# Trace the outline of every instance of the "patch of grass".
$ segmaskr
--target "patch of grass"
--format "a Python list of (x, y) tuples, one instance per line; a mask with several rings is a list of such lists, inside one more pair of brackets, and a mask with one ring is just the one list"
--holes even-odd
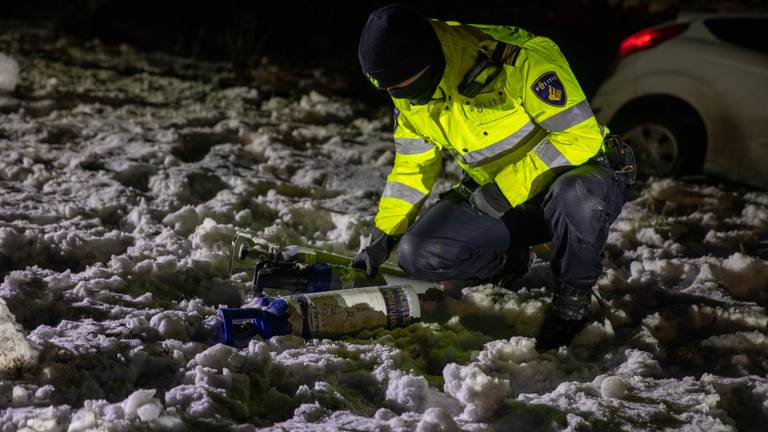
[(215, 402), (218, 407), (217, 412), (222, 414), (226, 417), (229, 417), (237, 421), (244, 421), (248, 419), (249, 415), (249, 408), (244, 402), (228, 397), (216, 392), (209, 391), (208, 394), (211, 399)]
[(496, 430), (521, 430), (540, 431), (544, 432), (551, 431), (553, 432), (563, 430), (567, 425), (567, 414), (559, 409), (547, 405), (539, 404), (531, 404), (516, 400), (507, 400), (499, 410), (498, 415), (500, 419), (496, 424)]
[(404, 357), (400, 365), (401, 369), (412, 370), (426, 378), (431, 385), (441, 388), (444, 383), (442, 375), (443, 368), (450, 363), (466, 364), (470, 362), (473, 352), (480, 350), (485, 343), (490, 342), (492, 338), (479, 332), (463, 330), (458, 331), (443, 327), (437, 327), (418, 324), (414, 324), (410, 326), (391, 330), (384, 329), (366, 330), (351, 338), (347, 338), (346, 342), (359, 343), (378, 343), (393, 346), (403, 351)]
[[(299, 402), (289, 395), (279, 391), (272, 386), (266, 393), (260, 394), (257, 398), (249, 400), (248, 407), (251, 420), (266, 420), (270, 422), (282, 421), (292, 416), (295, 409), (299, 406)], [(270, 424), (266, 422), (262, 424)]]

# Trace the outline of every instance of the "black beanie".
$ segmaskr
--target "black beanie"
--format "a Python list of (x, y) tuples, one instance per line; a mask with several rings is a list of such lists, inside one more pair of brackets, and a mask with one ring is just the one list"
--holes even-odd
[(381, 89), (394, 86), (412, 77), (430, 64), (442, 62), (444, 58), (441, 46), (436, 34), (429, 21), (414, 10), (406, 6), (395, 4), (378, 9), (371, 13), (361, 35), (358, 53), (360, 63), (364, 73), (377, 88)]

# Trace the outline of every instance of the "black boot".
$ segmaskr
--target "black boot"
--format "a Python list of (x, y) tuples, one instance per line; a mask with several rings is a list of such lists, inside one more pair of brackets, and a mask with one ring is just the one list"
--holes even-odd
[(591, 305), (591, 289), (574, 288), (560, 283), (554, 294), (551, 308), (539, 332), (536, 347), (540, 350), (554, 349), (564, 345), (568, 345), (576, 335), (582, 330), (589, 320)]

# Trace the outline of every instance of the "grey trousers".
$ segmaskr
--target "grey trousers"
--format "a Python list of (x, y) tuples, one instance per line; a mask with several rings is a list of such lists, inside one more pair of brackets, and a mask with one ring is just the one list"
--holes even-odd
[(397, 250), (400, 267), (412, 277), (432, 281), (463, 280), (488, 280), (500, 272), (507, 253), (551, 240), (554, 246), (553, 274), (561, 282), (577, 288), (589, 288), (595, 283), (601, 271), (601, 253), (607, 238), (609, 225), (615, 220), (626, 200), (626, 186), (611, 169), (597, 162), (589, 162), (561, 174), (540, 194), (508, 212), (501, 221), (476, 211), (466, 200), (450, 194), (430, 208), (400, 240)]

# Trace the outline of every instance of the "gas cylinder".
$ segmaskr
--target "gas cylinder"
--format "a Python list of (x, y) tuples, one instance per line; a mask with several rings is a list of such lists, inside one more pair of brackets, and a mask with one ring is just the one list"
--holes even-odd
[(412, 286), (406, 284), (393, 286), (379, 286), (290, 295), (273, 299), (264, 297), (258, 307), (248, 308), (220, 308), (218, 312), (217, 334), (222, 343), (239, 347), (246, 346), (251, 338), (258, 335), (264, 338), (290, 334), (307, 338), (335, 338), (356, 333), (363, 330), (385, 327), (390, 328), (403, 326), (421, 319), (421, 308), (417, 292)]

